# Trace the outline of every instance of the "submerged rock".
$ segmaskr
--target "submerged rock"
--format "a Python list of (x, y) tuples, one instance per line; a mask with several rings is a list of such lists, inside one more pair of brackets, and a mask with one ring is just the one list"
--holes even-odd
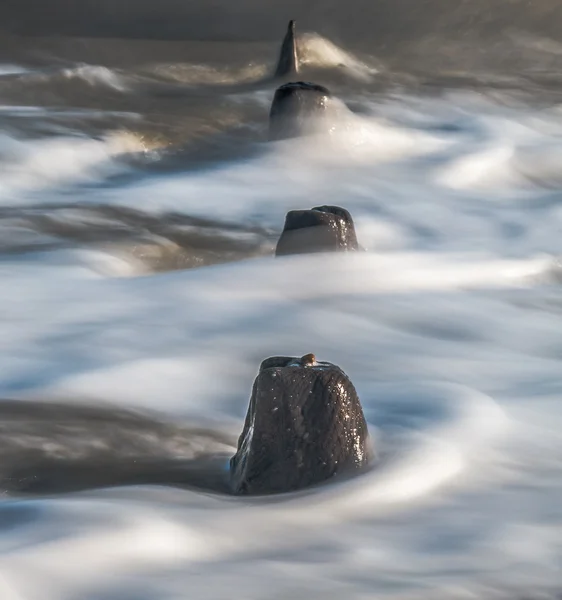
[(275, 254), (279, 256), (293, 254), (321, 252), (340, 252), (355, 251), (359, 249), (352, 217), (347, 210), (336, 206), (320, 206), (307, 210), (294, 210), (287, 213), (283, 231), (278, 241)]
[(329, 118), (329, 111), (331, 94), (327, 88), (317, 84), (301, 81), (283, 84), (276, 91), (272, 103), (269, 116), (269, 140), (274, 141), (303, 136), (322, 129), (325, 121)]
[(272, 357), (263, 361), (255, 381), (243, 430), (239, 438), (237, 451), (230, 461), (231, 485), (233, 492), (239, 494), (265, 494), (287, 492), (325, 481), (337, 475), (358, 473), (367, 466), (372, 456), (368, 431), (362, 408), (354, 386), (345, 373), (337, 366), (328, 362), (318, 362), (313, 354), (300, 357)]

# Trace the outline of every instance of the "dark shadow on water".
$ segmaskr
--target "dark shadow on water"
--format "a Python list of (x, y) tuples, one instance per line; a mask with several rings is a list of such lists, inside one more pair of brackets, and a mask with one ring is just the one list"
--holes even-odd
[(118, 460), (117, 465), (112, 458), (102, 459), (93, 458), (76, 460), (46, 459), (31, 453), (25, 456), (25, 465), (16, 467), (2, 482), (4, 491), (13, 495), (60, 494), (98, 488), (137, 485), (163, 485), (221, 494), (229, 493), (227, 478), (221, 468), (229, 456), (212, 459), (185, 461), (169, 459), (134, 459)]
[(228, 494), (228, 472), (226, 466), (236, 440), (227, 433), (205, 426), (167, 422), (151, 415), (107, 406), (75, 405), (63, 403), (16, 401), (7, 400), (0, 403), (0, 453), (3, 459), (0, 468), (0, 492), (6, 495), (58, 494), (98, 488), (132, 485), (167, 485), (217, 494)]
[(271, 254), (277, 233), (257, 225), (222, 221), (196, 217), (172, 212), (156, 215), (125, 207), (96, 204), (85, 205), (59, 204), (0, 209), (0, 229), (3, 239), (0, 243), (0, 255), (24, 254), (38, 251), (82, 247), (108, 252), (143, 265), (146, 272), (159, 272), (198, 267), (247, 259)]

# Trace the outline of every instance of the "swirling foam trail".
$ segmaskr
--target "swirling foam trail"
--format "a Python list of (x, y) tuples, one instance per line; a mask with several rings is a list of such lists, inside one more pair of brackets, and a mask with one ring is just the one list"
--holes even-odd
[(115, 90), (123, 92), (128, 89), (123, 77), (113, 70), (103, 66), (97, 65), (81, 64), (74, 67), (61, 70), (61, 75), (67, 79), (80, 79), (93, 86), (100, 85), (106, 86)]
[(309, 539), (312, 531), (363, 517), (385, 516), (389, 508), (398, 510), (451, 481), (463, 471), (468, 475), (488, 460), (488, 452), (506, 431), (508, 422), (500, 408), (487, 396), (461, 386), (421, 383), (411, 387), (386, 386), (378, 390), (384, 400), (382, 410), (399, 415), (405, 405), (418, 404), (422, 413), (428, 411), (436, 416), (409, 438), (414, 443), (371, 473), (331, 488), (320, 488), (310, 495), (288, 495), (280, 504), (266, 505), (257, 502), (253, 505), (231, 500), (220, 501), (202, 510), (190, 509), (188, 524), (181, 508), (159, 515), (142, 500), (128, 499), (126, 508), (102, 500), (58, 500), (49, 507), (50, 522), (62, 516), (79, 522), (82, 514), (101, 517), (109, 507), (120, 519), (111, 528), (112, 543), (108, 542), (107, 524), (96, 535), (87, 530), (68, 539), (55, 540), (13, 552), (1, 563), (6, 581), (12, 581), (21, 590), (27, 572), (35, 567), (49, 571), (51, 577), (68, 579), (68, 559), (70, 555), (86, 557), (70, 578), (81, 584), (94, 579), (101, 570), (124, 571), (141, 561), (152, 565), (191, 561), (199, 563), (230, 558), (249, 552), (282, 548)]
[(141, 141), (130, 134), (115, 132), (100, 140), (83, 137), (67, 137), (63, 136), (29, 141), (14, 138), (5, 134), (0, 135), (0, 154), (10, 158), (4, 164), (4, 174), (0, 183), (0, 189), (6, 202), (18, 202), (20, 194), (65, 184), (96, 180), (101, 177), (125, 168), (114, 160), (122, 154), (144, 151)]
[[(481, 467), (488, 457), (488, 450), (496, 444), (508, 430), (508, 419), (502, 410), (490, 397), (462, 386), (422, 383), (411, 387), (384, 387), (378, 391), (388, 411), (399, 409), (400, 398), (410, 404), (419, 402), (418, 409), (441, 413), (440, 422), (409, 434), (409, 442), (402, 438), (398, 446), (399, 450), (383, 465), (356, 479), (327, 488), (319, 488), (316, 493), (304, 498), (299, 494), (286, 498), (280, 506), (233, 507), (226, 515), (212, 517), (212, 526), (206, 522), (198, 547), (197, 560), (203, 559), (202, 548), (207, 548), (208, 558), (215, 559), (225, 552), (232, 552), (233, 540), (237, 540), (236, 552), (283, 545), (281, 533), (291, 527), (291, 533), (300, 536), (311, 529), (368, 516), (372, 518), (385, 515), (390, 509), (398, 510), (430, 493), (463, 473), (470, 478), (472, 468)], [(251, 524), (260, 523), (260, 535), (247, 539), (244, 535), (244, 529), (251, 529)], [(216, 536), (210, 536), (208, 531), (221, 531)]]
[(361, 61), (329, 40), (315, 33), (305, 33), (299, 36), (298, 44), (301, 55), (301, 60), (303, 64), (315, 67), (330, 68), (339, 68), (343, 67), (348, 70), (349, 74), (356, 79), (366, 81), (371, 80), (373, 75), (377, 73), (376, 69)]

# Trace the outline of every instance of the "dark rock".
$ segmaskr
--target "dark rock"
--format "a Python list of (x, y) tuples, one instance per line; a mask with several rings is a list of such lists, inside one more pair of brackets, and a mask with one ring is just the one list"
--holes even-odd
[(270, 111), (269, 120), (269, 140), (274, 141), (302, 136), (315, 131), (324, 119), (328, 118), (327, 112), (330, 102), (331, 94), (327, 88), (317, 84), (299, 81), (285, 84), (276, 90)]
[(367, 426), (356, 390), (346, 374), (337, 366), (327, 362), (317, 362), (313, 354), (301, 358), (287, 357), (272, 357), (263, 361), (255, 381), (243, 430), (238, 442), (238, 449), (230, 464), (232, 492), (239, 494), (265, 494), (287, 492), (325, 481), (337, 475), (358, 473), (367, 466), (372, 456)]
[(279, 58), (275, 73), (276, 78), (286, 77), (297, 74), (299, 70), (299, 60), (298, 51), (295, 34), (295, 20), (289, 21), (288, 28), (281, 47)]
[(334, 206), (321, 206), (306, 210), (294, 210), (287, 213), (283, 232), (280, 237), (276, 249), (276, 256), (295, 254), (321, 252), (338, 252), (355, 251), (359, 249), (353, 221), (349, 212), (342, 208)]

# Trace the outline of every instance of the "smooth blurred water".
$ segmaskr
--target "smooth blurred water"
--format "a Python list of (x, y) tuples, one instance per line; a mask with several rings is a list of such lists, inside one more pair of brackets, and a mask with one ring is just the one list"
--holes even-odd
[[(0, 597), (8, 599), (199, 599), (556, 597), (560, 592), (562, 505), (562, 382), (561, 201), (562, 131), (557, 89), (531, 86), (528, 80), (472, 73), (455, 85), (394, 71), (381, 60), (342, 48), (323, 36), (302, 33), (306, 77), (327, 84), (342, 99), (329, 133), (275, 143), (266, 142), (268, 109), (276, 85), (267, 77), (275, 58), (274, 45), (234, 44), (228, 61), (228, 43), (197, 42), (189, 55), (118, 66), (82, 61), (74, 49), (84, 47), (94, 58), (101, 45), (54, 40), (66, 53), (0, 65), (0, 281), (0, 397), (0, 485)], [(302, 355), (309, 352), (341, 366), (352, 379), (362, 401), (379, 459), (376, 468), (361, 477), (308, 491), (264, 499), (238, 499), (223, 493), (225, 459), (233, 452), (259, 362), (270, 355)], [(335, 203), (351, 211), (364, 252), (351, 255), (271, 256), (287, 210)]]

